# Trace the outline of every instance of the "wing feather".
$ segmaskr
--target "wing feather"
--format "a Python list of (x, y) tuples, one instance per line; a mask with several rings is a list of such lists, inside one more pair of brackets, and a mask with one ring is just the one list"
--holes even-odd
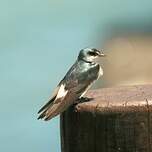
[(38, 114), (45, 110), (46, 108), (52, 104), (56, 97), (58, 93), (60, 87), (58, 86), (57, 86), (54, 91), (52, 95), (49, 99), (47, 103), (38, 111)]
[(98, 75), (95, 73), (98, 73), (98, 67), (94, 67), (94, 69), (90, 69), (90, 66), (89, 68), (84, 70), (85, 66), (84, 68), (81, 62), (81, 64), (77, 62), (70, 68), (70, 69), (65, 76), (61, 81), (58, 86), (56, 90), (55, 88), (55, 91), (47, 104), (42, 107), (39, 111), (39, 113), (42, 112), (38, 118), (39, 119), (45, 118), (44, 119), (45, 121), (49, 120), (57, 115), (61, 113), (65, 110), (77, 100), (83, 94), (84, 94), (94, 80), (96, 80)]

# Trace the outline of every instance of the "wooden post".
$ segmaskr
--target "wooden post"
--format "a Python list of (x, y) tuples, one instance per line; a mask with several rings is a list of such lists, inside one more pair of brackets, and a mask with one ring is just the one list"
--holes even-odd
[(94, 100), (89, 102), (79, 104), (75, 107), (71, 107), (65, 112), (61, 116), (61, 142), (62, 152), (152, 152), (152, 89), (152, 85), (143, 85), (141, 86), (120, 87), (114, 88), (108, 88), (90, 91), (86, 96), (94, 98)]

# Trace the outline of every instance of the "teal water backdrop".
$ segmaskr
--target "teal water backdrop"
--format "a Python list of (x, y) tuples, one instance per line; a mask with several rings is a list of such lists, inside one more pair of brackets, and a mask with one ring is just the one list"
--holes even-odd
[(80, 49), (88, 46), (99, 47), (102, 45), (111, 25), (111, 23), (116, 23), (120, 22), (124, 24), (127, 22), (136, 28), (136, 25), (144, 22), (148, 24), (151, 21), (152, 1), (148, 0), (143, 1), (135, 0), (125, 0), (127, 1), (117, 0), (113, 1), (109, 0), (78, 0), (76, 1), (70, 0), (5, 0), (0, 0), (0, 106), (0, 152), (60, 152), (59, 118), (57, 117), (49, 122), (37, 121), (37, 110), (46, 102), (52, 91), (67, 71), (76, 58)]

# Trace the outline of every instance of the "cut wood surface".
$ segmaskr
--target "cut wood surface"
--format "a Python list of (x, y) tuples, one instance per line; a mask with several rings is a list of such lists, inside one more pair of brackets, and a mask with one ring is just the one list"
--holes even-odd
[(110, 88), (106, 88), (102, 89), (94, 90), (89, 91), (86, 95), (88, 97), (93, 98), (95, 99), (89, 102), (81, 103), (76, 106), (76, 108), (79, 112), (84, 111), (86, 111), (96, 113), (107, 113), (109, 114), (113, 112), (119, 113), (120, 112), (126, 112), (145, 111), (152, 111), (152, 85), (143, 85), (139, 86), (130, 86)]
[(152, 152), (152, 85), (140, 85), (138, 86), (126, 86), (110, 88), (106, 88), (94, 90), (89, 91), (86, 97), (95, 98), (91, 101), (83, 103), (80, 103), (75, 106), (71, 106), (68, 110), (63, 113), (60, 120), (61, 124), (61, 146), (62, 152)]

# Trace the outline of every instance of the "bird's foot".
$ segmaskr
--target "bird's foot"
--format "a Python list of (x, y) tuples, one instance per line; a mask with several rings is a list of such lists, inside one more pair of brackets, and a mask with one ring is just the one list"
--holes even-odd
[(74, 105), (75, 107), (76, 105), (75, 112), (78, 112), (78, 106), (76, 106), (78, 103), (83, 103), (88, 102), (94, 99), (95, 98), (82, 97), (80, 98), (78, 98), (75, 103)]
[(84, 102), (88, 102), (92, 100), (93, 100), (93, 98), (83, 97), (82, 97), (78, 100), (81, 100), (79, 101), (83, 103)]
[(77, 103), (81, 103), (88, 102), (92, 100), (93, 100), (93, 98), (83, 97), (79, 98), (78, 99), (76, 102)]

